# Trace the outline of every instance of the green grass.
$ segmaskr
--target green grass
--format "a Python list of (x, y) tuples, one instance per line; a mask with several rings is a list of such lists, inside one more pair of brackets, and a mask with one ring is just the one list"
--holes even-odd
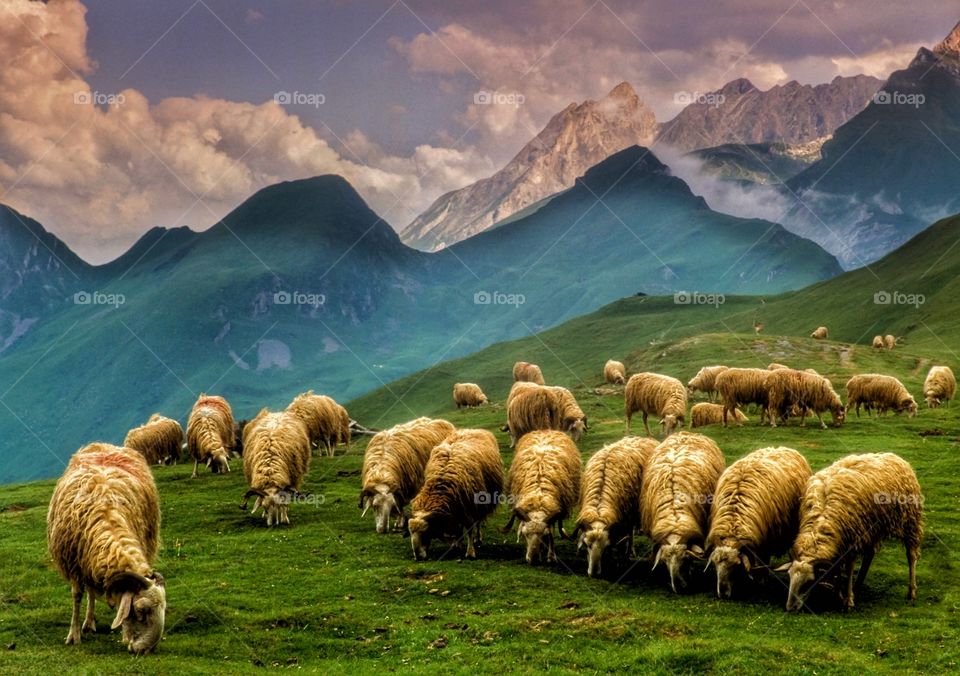
[[(931, 412), (922, 406), (918, 417), (852, 418), (840, 429), (757, 427), (755, 416), (744, 428), (705, 428), (731, 461), (761, 446), (784, 444), (804, 452), (816, 471), (847, 453), (891, 450), (913, 463), (925, 495), (926, 537), (918, 571), (918, 601), (905, 602), (907, 572), (902, 546), (890, 542), (878, 556), (853, 611), (843, 612), (826, 597), (815, 601), (816, 612), (786, 614), (784, 582), (779, 578), (733, 602), (714, 599), (708, 576), (698, 576), (689, 593), (670, 594), (662, 569), (651, 574), (646, 540), (639, 541), (640, 562), (605, 569), (605, 579), (586, 579), (584, 560), (567, 541), (559, 544), (558, 565), (529, 567), (514, 536), (495, 531), (507, 518), (503, 508), (489, 522), (478, 561), (460, 561), (457, 553), (434, 543), (430, 561), (414, 563), (408, 541), (399, 534), (377, 536), (370, 515), (362, 521), (356, 507), (363, 440), (337, 459), (315, 458), (304, 490), (323, 497), (323, 504), (291, 507), (292, 526), (272, 529), (237, 508), (245, 487), (241, 471), (191, 480), (187, 464), (155, 470), (163, 507), (163, 548), (156, 566), (167, 578), (169, 605), (166, 636), (157, 654), (137, 659), (125, 653), (117, 632), (103, 632), (112, 615), (103, 605), (97, 615), (101, 632), (72, 647), (61, 645), (69, 625), (70, 591), (52, 568), (45, 549), (45, 515), (53, 481), (5, 487), (0, 497), (0, 638), (4, 672), (247, 672), (256, 666), (364, 673), (376, 670), (436, 669), (491, 673), (509, 670), (780, 673), (785, 672), (843, 673), (907, 670), (937, 673), (958, 667), (960, 588), (957, 554), (960, 549), (960, 462), (956, 436), (960, 404)], [(904, 349), (891, 352), (792, 338), (712, 333), (674, 340), (625, 333), (631, 323), (612, 309), (592, 327), (572, 323), (553, 338), (548, 331), (536, 356), (550, 381), (572, 387), (590, 418), (590, 429), (580, 446), (584, 458), (623, 433), (622, 394), (599, 381), (604, 352), (630, 340), (642, 348), (622, 353), (631, 372), (649, 368), (687, 378), (703, 363), (765, 365), (772, 360), (820, 370), (840, 388), (850, 372), (876, 370), (896, 374), (917, 394), (932, 354)], [(450, 384), (469, 362), (446, 363), (412, 381), (390, 385), (403, 398), (380, 424), (425, 413), (441, 413), (460, 426), (497, 429), (504, 419), (502, 403), (514, 354), (532, 346), (521, 341), (473, 356), (467, 376), (482, 383), (493, 396), (494, 404), (471, 411), (450, 411)], [(396, 402), (385, 390), (354, 403), (352, 411), (367, 423)], [(511, 460), (504, 434), (497, 432), (506, 464)]]

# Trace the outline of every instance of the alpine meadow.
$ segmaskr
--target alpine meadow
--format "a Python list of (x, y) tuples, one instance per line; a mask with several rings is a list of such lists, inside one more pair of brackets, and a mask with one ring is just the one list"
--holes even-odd
[(960, 23), (948, 3), (736, 2), (440, 2), (0, 0), (0, 631), (1, 671), (13, 673), (243, 673), (292, 669), (323, 673), (946, 673), (960, 664), (960, 263)]

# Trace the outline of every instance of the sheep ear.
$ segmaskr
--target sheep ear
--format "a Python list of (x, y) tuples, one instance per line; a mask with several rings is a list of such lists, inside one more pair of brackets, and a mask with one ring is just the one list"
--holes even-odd
[(128, 571), (118, 574), (110, 578), (107, 582), (105, 586), (107, 594), (111, 596), (128, 592), (137, 593), (151, 586), (152, 582), (148, 578), (133, 572)]
[(751, 571), (752, 566), (751, 562), (749, 558), (746, 554), (741, 554), (741, 561), (744, 567), (745, 571), (749, 574)]
[(659, 564), (661, 560), (662, 554), (662, 548), (658, 548), (655, 558), (654, 563), (651, 569), (651, 571), (655, 569)]
[(153, 580), (154, 584), (160, 587), (165, 588), (165, 579), (161, 573), (155, 571), (147, 578)]
[(774, 569), (774, 572), (787, 572), (790, 568), (792, 564), (792, 561), (789, 561)]
[(131, 611), (132, 601), (134, 596), (134, 592), (128, 591), (123, 594), (118, 606), (118, 610), (110, 629), (116, 629), (121, 626), (123, 622), (129, 615)]

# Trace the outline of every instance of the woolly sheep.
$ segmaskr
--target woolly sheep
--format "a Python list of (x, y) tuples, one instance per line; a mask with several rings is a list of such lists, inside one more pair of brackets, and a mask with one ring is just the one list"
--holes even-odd
[(571, 393), (563, 387), (538, 386), (534, 384), (529, 384), (523, 387), (515, 387), (508, 398), (507, 413), (507, 426), (511, 439), (511, 448), (515, 446), (517, 440), (525, 434), (532, 431), (553, 429), (562, 431), (570, 435), (575, 441), (579, 441), (587, 427), (587, 418)]
[(265, 409), (249, 423), (245, 434), (243, 459), (244, 473), (249, 489), (244, 496), (243, 509), (251, 496), (257, 496), (251, 514), (262, 508), (268, 527), (282, 523), (289, 524), (288, 507), (291, 500), (298, 496), (303, 479), (308, 472), (312, 454), (307, 428), (299, 417), (288, 411), (272, 413)]
[(175, 463), (179, 458), (184, 439), (182, 428), (177, 421), (154, 413), (145, 424), (130, 430), (126, 435), (123, 446), (140, 452), (150, 465)]
[(709, 506), (718, 480), (725, 467), (724, 457), (718, 446), (708, 437), (695, 433), (680, 431), (666, 439), (653, 450), (643, 473), (640, 516), (642, 529), (652, 540), (655, 551), (654, 569), (664, 560), (670, 575), (671, 587), (676, 593), (678, 583), (684, 587), (683, 563), (691, 557), (701, 558), (708, 524)]
[(543, 386), (545, 383), (540, 367), (538, 365), (529, 363), (524, 361), (515, 362), (513, 369), (513, 375), (514, 381), (521, 381), (532, 382)]
[(876, 335), (872, 341), (872, 347), (876, 349), (883, 349), (885, 346), (884, 337), (881, 335)]
[(825, 340), (828, 336), (828, 331), (827, 327), (820, 326), (811, 333), (811, 338), (818, 340)]
[(344, 408), (331, 397), (324, 395), (317, 395), (310, 390), (297, 396), (287, 407), (287, 411), (294, 415), (302, 421), (308, 433), (311, 447), (315, 447), (319, 450), (325, 449), (328, 457), (333, 457), (338, 443), (345, 443), (349, 446), (349, 416)]
[(648, 436), (652, 436), (648, 423), (648, 415), (652, 414), (660, 418), (660, 424), (668, 436), (683, 425), (686, 413), (687, 391), (683, 384), (675, 378), (654, 373), (639, 373), (630, 377), (625, 389), (626, 428), (629, 433), (632, 414), (637, 411), (642, 412), (644, 426)]
[(702, 367), (694, 377), (688, 381), (687, 387), (690, 394), (698, 390), (709, 395), (712, 402), (716, 393), (716, 387), (715, 382), (717, 376), (729, 367), (720, 365)]
[(790, 367), (779, 363), (773, 362), (767, 366), (767, 370), (773, 371), (776, 370), (789, 369)]
[(877, 407), (879, 415), (891, 409), (898, 413), (907, 412), (910, 418), (917, 414), (917, 405), (914, 399), (900, 381), (894, 377), (880, 374), (858, 374), (849, 379), (846, 385), (847, 393), (847, 402), (846, 411), (855, 406), (856, 416), (859, 417), (860, 405), (864, 405), (868, 413), (872, 408)]
[(717, 376), (716, 386), (724, 406), (723, 425), (727, 426), (727, 417), (739, 406), (753, 403), (760, 407), (760, 422), (763, 423), (768, 401), (768, 391), (767, 382), (770, 375), (776, 372), (764, 369), (754, 368), (731, 368)]
[[(800, 528), (791, 551), (791, 560), (776, 570), (789, 572), (788, 611), (800, 608), (817, 582), (827, 577), (840, 590), (846, 576), (845, 592), (841, 591), (846, 608), (854, 607), (854, 590), (862, 585), (874, 556), (885, 539), (897, 539), (903, 541), (909, 566), (908, 601), (917, 598), (916, 566), (923, 534), (923, 496), (912, 467), (900, 457), (890, 452), (846, 456), (812, 476), (806, 484), (800, 510)], [(855, 583), (853, 573), (857, 558), (863, 557)]]
[[(96, 632), (94, 613), (95, 599), (101, 597), (118, 610), (110, 628), (122, 627), (122, 639), (132, 653), (140, 655), (155, 649), (162, 636), (165, 622), (166, 594), (164, 578), (152, 568), (158, 551), (161, 516), (158, 493), (146, 459), (136, 451), (97, 442), (80, 449), (72, 458), (54, 490), (47, 517), (48, 550), (59, 572), (72, 586), (73, 605), (70, 629), (65, 642), (69, 645), (81, 643), (81, 631)], [(86, 616), (81, 629), (80, 608), (85, 590), (88, 595)]]
[(624, 540), (628, 556), (633, 552), (633, 532), (639, 524), (639, 501), (644, 467), (650, 454), (657, 445), (657, 440), (643, 437), (626, 437), (603, 447), (590, 458), (583, 471), (581, 481), (579, 516), (571, 537), (576, 538), (579, 532), (578, 549), (585, 546), (587, 550), (589, 576), (600, 576), (603, 553), (612, 545)]
[[(690, 421), (690, 429), (711, 425), (721, 424), (723, 420), (724, 406), (720, 404), (702, 402), (696, 404), (691, 408)], [(739, 424), (749, 421), (749, 418), (737, 407), (733, 412), (734, 420)]]
[(365, 451), (361, 475), (361, 489), (358, 506), (365, 511), (372, 507), (375, 515), (376, 532), (383, 534), (388, 532), (391, 514), (397, 513), (397, 528), (405, 524), (404, 506), (417, 494), (422, 485), (425, 467), (434, 448), (454, 431), (454, 426), (445, 420), (424, 417), (377, 433), (369, 442)]
[(742, 574), (752, 577), (751, 571), (760, 566), (769, 567), (771, 556), (785, 554), (793, 542), (799, 523), (799, 508), (805, 485), (811, 474), (809, 463), (798, 451), (784, 447), (758, 449), (730, 465), (720, 477), (714, 495), (706, 546), (708, 561), (707, 566), (714, 565), (717, 576), (717, 598), (732, 598), (734, 580)]
[(465, 534), (466, 544), (466, 558), (476, 558), (475, 545), (480, 543), (482, 522), (495, 510), (503, 489), (503, 467), (496, 439), (489, 431), (478, 429), (463, 429), (455, 432), (433, 450), (424, 472), (424, 484), (411, 503), (412, 515), (408, 522), (413, 553), (416, 560), (426, 559), (430, 542), (434, 537), (450, 537), (458, 539)]
[(615, 384), (624, 384), (626, 379), (626, 371), (624, 363), (610, 359), (605, 363), (603, 372), (605, 382)]
[(949, 402), (954, 396), (956, 392), (956, 380), (951, 368), (947, 366), (932, 366), (925, 380), (923, 389), (926, 402), (929, 408), (938, 408), (944, 401)]
[(772, 427), (776, 427), (779, 418), (785, 419), (792, 410), (798, 410), (801, 418), (801, 426), (805, 425), (805, 418), (809, 410), (816, 415), (822, 428), (827, 429), (820, 413), (830, 410), (834, 426), (840, 426), (845, 421), (845, 410), (839, 396), (833, 389), (829, 380), (819, 375), (788, 368), (772, 371), (767, 379), (768, 393), (768, 413)]
[(236, 430), (232, 410), (224, 398), (217, 396), (211, 396), (201, 393), (192, 409), (187, 427), (187, 440), (189, 453), (195, 460), (192, 477), (197, 477), (197, 468), (200, 462), (211, 468), (213, 473), (230, 472), (228, 458), (236, 443)]
[(890, 334), (884, 336), (883, 342), (884, 340), (884, 345), (886, 349), (893, 349), (897, 346), (897, 341), (896, 337)]
[(579, 499), (581, 459), (576, 446), (566, 434), (551, 429), (527, 433), (519, 441), (508, 472), (507, 493), (509, 502), (513, 507), (510, 519), (503, 531), (509, 532), (515, 519), (519, 519), (518, 538), (526, 541), (526, 562), (531, 565), (544, 559), (544, 546), (546, 563), (556, 562), (553, 528), (557, 525), (561, 536), (565, 536), (562, 523)]
[(457, 408), (479, 406), (487, 402), (487, 398), (479, 386), (473, 383), (456, 383), (453, 387), (453, 399)]

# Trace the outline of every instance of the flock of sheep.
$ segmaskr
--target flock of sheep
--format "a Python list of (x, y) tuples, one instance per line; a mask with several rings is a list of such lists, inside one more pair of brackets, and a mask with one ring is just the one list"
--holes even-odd
[[(753, 402), (772, 426), (791, 418), (830, 411), (835, 425), (842, 424), (847, 408), (916, 413), (916, 403), (898, 379), (878, 374), (855, 375), (847, 384), (848, 402), (845, 409), (826, 377), (772, 363), (768, 369), (705, 367), (685, 386), (673, 377), (641, 372), (627, 379), (624, 364), (611, 360), (604, 365), (605, 381), (624, 385), (627, 434), (632, 414), (640, 411), (649, 436), (648, 415), (656, 415), (666, 439), (627, 436), (598, 450), (583, 466), (577, 444), (587, 429), (587, 418), (569, 389), (546, 385), (539, 366), (518, 361), (506, 406), (507, 425), (514, 457), (506, 474), (496, 438), (488, 429), (459, 429), (445, 420), (420, 418), (374, 434), (365, 451), (358, 508), (375, 511), (378, 534), (396, 528), (409, 533), (415, 559), (426, 559), (432, 539), (463, 541), (466, 558), (475, 558), (484, 521), (504, 502), (510, 507), (506, 533), (515, 523), (529, 563), (556, 561), (555, 536), (575, 539), (587, 551), (588, 575), (599, 575), (604, 561), (619, 549), (630, 558), (635, 534), (645, 534), (653, 544), (654, 569), (664, 563), (673, 591), (684, 585), (690, 563), (715, 567), (718, 597), (730, 599), (736, 582), (770, 571), (770, 558), (790, 552), (790, 561), (777, 569), (789, 572), (788, 610), (801, 606), (817, 582), (835, 587), (848, 607), (883, 539), (901, 539), (908, 554), (910, 600), (916, 597), (915, 569), (922, 537), (922, 494), (912, 467), (892, 453), (851, 455), (814, 474), (802, 454), (785, 447), (759, 449), (727, 467), (721, 449), (707, 436), (683, 430), (689, 392), (719, 395), (721, 403), (697, 403), (690, 412), (690, 427), (747, 420), (739, 407)], [(78, 450), (57, 484), (48, 511), (48, 546), (55, 565), (72, 587), (73, 610), (66, 644), (78, 644), (83, 631), (95, 631), (94, 600), (101, 597), (117, 612), (110, 628), (122, 627), (123, 642), (137, 655), (153, 650), (163, 634), (166, 603), (165, 580), (154, 568), (160, 524), (159, 498), (150, 465), (177, 461), (185, 449), (194, 461), (193, 478), (202, 463), (214, 473), (230, 472), (230, 457), (241, 457), (254, 513), (261, 508), (268, 526), (289, 522), (288, 506), (298, 495), (315, 447), (332, 455), (337, 444), (350, 444), (352, 422), (345, 409), (331, 398), (306, 391), (281, 412), (261, 411), (254, 419), (237, 424), (225, 398), (201, 394), (191, 411), (185, 436), (178, 422), (157, 414), (128, 434), (122, 447), (96, 442)], [(933, 366), (923, 387), (927, 404), (933, 408), (955, 397), (956, 383), (950, 367)], [(477, 384), (457, 383), (452, 394), (457, 407), (482, 405), (488, 400)], [(569, 535), (562, 524), (576, 509), (578, 517)], [(79, 612), (85, 593), (89, 600), (82, 625)], [(853, 574), (857, 559), (862, 560), (855, 584)]]

